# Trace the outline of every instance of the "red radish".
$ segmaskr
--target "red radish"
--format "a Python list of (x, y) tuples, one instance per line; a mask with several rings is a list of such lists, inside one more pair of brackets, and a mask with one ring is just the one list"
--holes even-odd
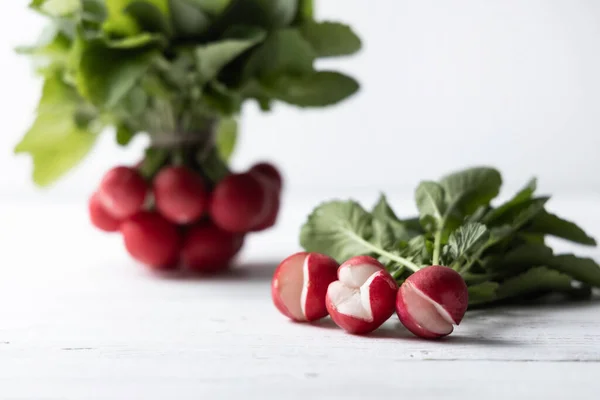
[(394, 304), (398, 287), (394, 279), (376, 259), (368, 256), (357, 256), (348, 260), (341, 265), (338, 271), (338, 279), (329, 286), (327, 293), (327, 308), (334, 322), (343, 329), (352, 334), (365, 334), (373, 331), (383, 324), (394, 312)]
[(180, 241), (177, 229), (174, 225), (158, 214), (150, 212), (141, 212), (122, 223), (121, 229), (124, 239), (125, 246), (129, 253), (134, 259), (155, 269), (170, 269), (177, 263), (180, 246)]
[(442, 266), (429, 266), (416, 272), (406, 279), (398, 292), (396, 303), (396, 311), (401, 321), (406, 328), (416, 335), (425, 338), (440, 338), (453, 332), (453, 325), (459, 325), (467, 309), (468, 303), (468, 293), (466, 284), (460, 274), (450, 268)]
[(264, 212), (261, 218), (257, 223), (257, 224), (252, 230), (252, 232), (258, 232), (263, 231), (275, 225), (279, 213), (281, 198), (281, 192), (274, 182), (264, 175), (257, 173), (252, 174), (257, 178), (264, 188), (266, 195), (266, 203)]
[(164, 167), (154, 179), (153, 190), (156, 206), (159, 212), (167, 219), (176, 224), (188, 224), (197, 220), (207, 211), (209, 202), (208, 195), (202, 177), (198, 174), (188, 168), (180, 166)]
[(280, 201), (279, 195), (275, 195), (271, 200), (271, 204), (268, 210), (268, 212), (263, 219), (263, 222), (257, 225), (251, 232), (258, 232), (263, 231), (272, 227), (276, 224), (280, 209), (281, 199)]
[(98, 192), (98, 197), (100, 202), (108, 213), (116, 218), (123, 219), (131, 216), (140, 211), (143, 206), (147, 192), (147, 186), (142, 176), (134, 169), (128, 167), (120, 166), (112, 169), (106, 173), (101, 182)]
[(315, 253), (300, 252), (292, 255), (281, 262), (275, 271), (272, 283), (272, 298), (277, 309), (286, 316), (295, 321), (315, 321), (328, 315), (325, 300), (328, 286), (331, 282), (335, 281), (339, 264), (333, 259), (323, 254)]
[(89, 200), (88, 208), (90, 220), (95, 227), (103, 231), (108, 232), (114, 232), (118, 231), (121, 223), (121, 221), (113, 217), (107, 212), (99, 201), (97, 193), (94, 193)]
[(248, 171), (252, 174), (259, 174), (267, 178), (270, 182), (274, 184), (277, 189), (277, 191), (281, 191), (283, 184), (283, 179), (281, 174), (275, 166), (266, 162), (262, 162), (255, 165)]
[(233, 259), (243, 246), (244, 240), (244, 235), (227, 232), (222, 230), (211, 223), (207, 222), (190, 228), (185, 237), (181, 256), (183, 265), (189, 270), (195, 272), (203, 272), (208, 273), (221, 271), (227, 269)]
[(265, 217), (269, 210), (268, 195), (266, 188), (261, 184), (260, 179), (248, 173), (243, 174), (234, 174), (227, 177), (218, 184), (213, 193), (210, 206), (210, 213), (214, 223), (222, 229), (230, 232), (239, 233), (249, 232), (256, 226), (264, 221)]

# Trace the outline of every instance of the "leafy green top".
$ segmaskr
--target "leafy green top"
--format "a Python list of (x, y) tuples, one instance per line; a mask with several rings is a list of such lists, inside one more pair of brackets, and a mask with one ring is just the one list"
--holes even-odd
[[(135, 134), (145, 132), (150, 134), (203, 133), (216, 121), (236, 118), (245, 100), (255, 100), (267, 112), (275, 100), (302, 107), (320, 107), (335, 104), (355, 93), (360, 87), (354, 79), (338, 72), (316, 70), (316, 58), (351, 55), (360, 49), (361, 41), (348, 26), (339, 23), (314, 21), (312, 0), (32, 0), (29, 7), (50, 18), (51, 25), (37, 45), (18, 50), (35, 58), (37, 71), (46, 79), (36, 121), (16, 150), (33, 156), (35, 182), (41, 185), (51, 184), (86, 156), (102, 127), (115, 126), (119, 145), (127, 145)], [(226, 123), (229, 149), (219, 153), (231, 153), (231, 123)], [(55, 107), (56, 111), (48, 112), (49, 107)]]
[(591, 293), (590, 287), (600, 287), (600, 267), (594, 260), (569, 254), (555, 255), (545, 242), (545, 236), (554, 236), (584, 245), (595, 246), (596, 241), (575, 224), (548, 212), (544, 207), (549, 197), (535, 197), (536, 181), (532, 180), (512, 198), (495, 207), (490, 202), (499, 194), (502, 181), (499, 172), (491, 168), (479, 167), (456, 172), (443, 178), (438, 182), (424, 181), (416, 189), (415, 198), (420, 217), (403, 220), (398, 218), (383, 195), (370, 213), (355, 201), (332, 201), (321, 204), (310, 214), (300, 233), (300, 243), (308, 251), (325, 253), (341, 262), (353, 256), (366, 254), (378, 257), (400, 283), (413, 272), (424, 266), (439, 264), (448, 266), (460, 272), (468, 284), (471, 305), (490, 305), (502, 300), (522, 300), (531, 296), (551, 292), (560, 292), (580, 295)]

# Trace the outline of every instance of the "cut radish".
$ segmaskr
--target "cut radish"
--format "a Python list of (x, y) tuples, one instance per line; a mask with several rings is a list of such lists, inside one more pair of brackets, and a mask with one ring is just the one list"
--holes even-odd
[(400, 320), (407, 329), (416, 335), (425, 338), (437, 338), (445, 336), (453, 332), (454, 325), (459, 325), (467, 309), (468, 303), (468, 293), (466, 284), (460, 274), (450, 268), (442, 266), (430, 266), (418, 271), (409, 277), (403, 284), (398, 293), (396, 301), (396, 310)]
[(350, 259), (342, 264), (338, 271), (338, 279), (329, 286), (326, 298), (326, 304), (328, 311), (335, 323), (343, 329), (354, 334), (363, 334), (371, 332), (383, 324), (394, 313), (394, 304), (398, 287), (393, 278), (377, 260), (368, 256), (359, 256)]
[(323, 254), (301, 252), (293, 255), (283, 260), (276, 270), (272, 282), (272, 297), (275, 305), (281, 313), (295, 321), (313, 321), (324, 317), (328, 314), (325, 302), (328, 285), (335, 280), (339, 264), (331, 258)]

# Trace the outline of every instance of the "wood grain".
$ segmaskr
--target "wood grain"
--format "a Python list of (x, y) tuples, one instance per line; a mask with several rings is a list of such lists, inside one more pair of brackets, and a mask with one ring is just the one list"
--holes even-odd
[[(351, 336), (341, 332), (327, 319), (313, 326), (288, 322), (272, 307), (269, 288), (272, 271), (279, 260), (298, 249), (295, 235), (309, 205), (299, 203), (294, 209), (290, 204), (277, 230), (252, 237), (234, 272), (228, 276), (206, 279), (162, 278), (148, 273), (125, 255), (119, 237), (99, 234), (88, 226), (84, 210), (70, 205), (37, 207), (14, 205), (0, 212), (0, 249), (4, 257), (0, 269), (0, 399), (218, 399), (225, 398), (280, 399), (374, 399), (378, 398), (447, 399), (567, 398), (597, 399), (600, 388), (600, 300), (565, 304), (544, 303), (534, 306), (470, 312), (453, 336), (435, 343), (414, 338), (393, 318), (370, 337)], [(579, 222), (592, 203), (563, 203), (560, 210)], [(600, 213), (585, 217), (583, 225), (599, 237)], [(560, 249), (570, 250), (600, 258), (596, 249), (576, 248), (557, 242)]]

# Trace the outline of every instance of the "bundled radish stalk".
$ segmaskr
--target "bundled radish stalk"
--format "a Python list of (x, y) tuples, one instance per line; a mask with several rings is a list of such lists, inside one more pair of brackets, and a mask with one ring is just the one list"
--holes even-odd
[(347, 25), (313, 20), (313, 0), (37, 0), (30, 3), (31, 8), (49, 18), (51, 27), (39, 44), (19, 51), (33, 57), (45, 82), (35, 122), (14, 150), (31, 155), (34, 164), (33, 179), (40, 186), (50, 185), (78, 164), (91, 150), (101, 132), (113, 127), (118, 144), (125, 146), (137, 135), (148, 135), (151, 143), (138, 166), (119, 166), (107, 172), (89, 203), (90, 220), (99, 229), (110, 232), (122, 231), (127, 249), (133, 258), (154, 268), (167, 269), (183, 264), (188, 269), (207, 272), (225, 268), (241, 248), (246, 234), (268, 229), (276, 223), (281, 201), (282, 178), (276, 167), (268, 163), (259, 163), (245, 171), (232, 171), (228, 164), (236, 143), (239, 119), (244, 102), (255, 101), (263, 111), (269, 111), (276, 100), (300, 107), (322, 107), (336, 104), (357, 92), (359, 85), (354, 79), (338, 72), (314, 69), (317, 58), (350, 55), (360, 50), (361, 42)]
[[(571, 254), (555, 254), (546, 243), (546, 236), (562, 238), (582, 245), (596, 246), (596, 241), (575, 224), (546, 211), (545, 205), (550, 197), (535, 196), (536, 184), (535, 178), (507, 202), (494, 206), (491, 201), (499, 194), (502, 181), (499, 171), (483, 167), (458, 171), (443, 177), (439, 182), (425, 181), (418, 186), (415, 195), (419, 218), (399, 219), (383, 195), (370, 213), (355, 201), (331, 201), (319, 205), (309, 216), (301, 231), (300, 241), (305, 251), (324, 254), (342, 264), (338, 272), (338, 280), (330, 283), (325, 301), (320, 297), (303, 301), (317, 301), (326, 306), (334, 322), (349, 333), (362, 334), (376, 330), (395, 310), (402, 324), (415, 335), (430, 339), (443, 337), (453, 332), (455, 326), (460, 324), (468, 308), (495, 306), (507, 302), (522, 303), (549, 293), (580, 297), (591, 297), (593, 287), (600, 287), (600, 267), (596, 261)], [(288, 279), (287, 286), (302, 285), (302, 273), (299, 280)], [(399, 290), (392, 289), (398, 283)]]

